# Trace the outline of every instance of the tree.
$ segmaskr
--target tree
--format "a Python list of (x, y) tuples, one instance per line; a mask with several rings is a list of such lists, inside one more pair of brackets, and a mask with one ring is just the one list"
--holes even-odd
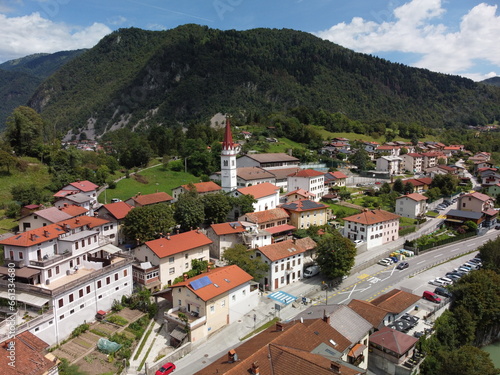
[(236, 265), (252, 276), (255, 281), (262, 279), (265, 275), (269, 268), (268, 264), (265, 263), (258, 257), (252, 259), (251, 256), (252, 252), (247, 249), (245, 245), (239, 244), (235, 244), (235, 245), (225, 250), (223, 254), (223, 259), (230, 265)]
[(344, 237), (337, 231), (333, 231), (333, 233), (328, 233), (322, 236), (317, 245), (317, 256), (316, 261), (320, 268), (321, 272), (330, 278), (337, 278), (348, 274), (353, 266), (355, 261), (356, 249), (355, 245), (348, 239)]
[(500, 251), (498, 250), (500, 247), (500, 237), (498, 237), (494, 240), (489, 240), (479, 248), (480, 252), (481, 259), (483, 264), (483, 269), (491, 270), (500, 275)]
[(466, 371), (467, 375), (496, 375), (500, 374), (500, 370), (496, 369), (488, 353), (480, 349), (470, 345), (465, 345), (445, 355), (442, 365), (443, 372), (449, 375), (464, 375), (464, 368)]
[(253, 204), (257, 202), (257, 201), (253, 196), (249, 195), (241, 195), (237, 197), (232, 197), (230, 200), (232, 206), (235, 211), (235, 215), (236, 217), (244, 215), (250, 212), (254, 212), (254, 208)]
[(167, 204), (157, 204), (134, 208), (130, 211), (125, 218), (123, 224), (123, 231), (126, 237), (131, 240), (136, 240), (141, 243), (158, 238), (162, 233), (165, 234), (171, 231), (175, 224), (173, 216), (173, 209), (171, 205)]
[(389, 183), (385, 182), (384, 182), (381, 187), (379, 191), (382, 194), (387, 194), (391, 192), (391, 188)]
[(226, 222), (229, 213), (232, 207), (229, 197), (224, 194), (207, 194), (201, 198), (204, 209), (205, 222), (209, 224)]
[(33, 184), (21, 184), (11, 187), (11, 193), (15, 201), (19, 202), (20, 205), (23, 206), (31, 204), (41, 204), (44, 200), (43, 189), (38, 186), (39, 185)]
[(188, 193), (181, 194), (175, 206), (175, 211), (174, 218), (178, 225), (180, 225), (183, 230), (189, 230), (197, 227), (204, 222), (205, 218), (205, 212), (202, 200), (200, 196), (196, 194), (194, 195), (188, 192)]
[(43, 143), (44, 125), (43, 121), (40, 115), (30, 107), (21, 106), (16, 108), (7, 120), (7, 125), (5, 133), (6, 140), (7, 140), (15, 152), (17, 156), (38, 156), (38, 153)]
[(405, 194), (412, 194), (414, 191), (414, 186), (410, 182), (406, 182), (404, 185), (403, 192)]
[(360, 147), (355, 153), (351, 155), (349, 159), (352, 164), (356, 166), (359, 171), (364, 171), (368, 169), (369, 161), (370, 163), (370, 158), (367, 151), (364, 148)]
[(0, 167), (5, 167), (8, 173), (10, 174), (10, 168), (16, 164), (16, 158), (10, 153), (4, 150), (0, 150)]
[(405, 193), (404, 192), (404, 184), (400, 178), (397, 178), (394, 182), (392, 189), (392, 190), (397, 192), (401, 194)]

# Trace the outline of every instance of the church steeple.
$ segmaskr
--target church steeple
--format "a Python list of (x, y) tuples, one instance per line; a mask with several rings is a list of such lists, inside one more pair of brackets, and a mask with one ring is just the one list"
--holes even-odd
[(233, 141), (230, 120), (229, 116), (226, 116), (226, 120), (225, 131), (224, 139), (222, 144), (221, 159), (221, 185), (224, 191), (229, 192), (234, 191), (237, 187), (237, 177), (236, 156), (240, 149), (240, 146)]
[(226, 122), (224, 140), (222, 146), (223, 150), (233, 150), (235, 145), (234, 146), (232, 134), (230, 121), (230, 117), (226, 115)]

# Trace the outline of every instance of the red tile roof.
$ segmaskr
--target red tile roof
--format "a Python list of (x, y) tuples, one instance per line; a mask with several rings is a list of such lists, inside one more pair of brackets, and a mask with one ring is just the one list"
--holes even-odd
[(284, 209), (280, 208), (277, 208), (264, 211), (259, 211), (245, 214), (243, 217), (243, 220), (258, 224), (283, 219), (288, 219), (289, 215)]
[(151, 249), (159, 258), (164, 258), (179, 253), (211, 244), (212, 242), (205, 234), (197, 230), (190, 231), (179, 234), (171, 235), (168, 240), (168, 236), (147, 242), (144, 244)]
[(227, 223), (213, 224), (212, 223), (211, 227), (218, 236), (224, 235), (228, 234), (241, 233), (246, 231), (244, 227), (238, 222), (225, 222)]
[(71, 204), (73, 205), (69, 205), (61, 207), (59, 210), (68, 214), (73, 217), (79, 216), (87, 213), (88, 211), (89, 210), (85, 208), (77, 205)]
[(337, 179), (343, 179), (348, 177), (343, 173), (339, 171), (334, 171), (332, 172), (327, 172), (331, 175)]
[(363, 211), (360, 213), (344, 218), (343, 220), (368, 225), (380, 223), (392, 220), (400, 219), (400, 216), (386, 211), (384, 210), (378, 209), (376, 210), (371, 210)]
[(285, 195), (285, 196), (289, 196), (295, 194), (308, 198), (306, 197), (314, 197), (314, 194), (311, 193), (303, 189), (297, 189), (295, 190), (290, 192)]
[(84, 215), (74, 218), (62, 221), (39, 228), (27, 231), (10, 237), (0, 241), (0, 245), (7, 245), (24, 247), (28, 247), (51, 240), (58, 238), (59, 235), (64, 234), (66, 225), (69, 230), (72, 229), (89, 225), (90, 230), (91, 229), (109, 222), (99, 218)]
[(324, 173), (311, 169), (303, 169), (301, 170), (296, 172), (289, 175), (289, 177), (301, 177), (305, 178), (314, 177), (322, 175), (324, 175)]
[(173, 197), (168, 194), (164, 192), (159, 192), (155, 193), (142, 195), (135, 195), (137, 196), (130, 198), (136, 203), (137, 203), (142, 206), (166, 202), (173, 200)]
[(380, 307), (375, 306), (369, 302), (361, 300), (353, 299), (348, 303), (348, 307), (355, 311), (358, 314), (370, 323), (375, 328), (380, 327), (383, 323), (385, 318), (390, 312)]
[(247, 195), (252, 195), (256, 199), (260, 199), (260, 198), (276, 194), (276, 192), (279, 192), (280, 188), (273, 184), (266, 182), (265, 183), (259, 184), (238, 189), (237, 190), (240, 194)]
[[(49, 346), (47, 343), (28, 331), (25, 331), (3, 342), (0, 346), (0, 350), (4, 351), (0, 357), (0, 366), (2, 375), (18, 375), (22, 374), (31, 375), (40, 375), (47, 374), (49, 370), (57, 367), (56, 358), (51, 354), (47, 354), (46, 350)], [(12, 345), (15, 350), (15, 366), (8, 365), (11, 361), (7, 354), (7, 350), (10, 346), (4, 347), (3, 343)], [(50, 357), (55, 359), (50, 361)]]
[[(222, 189), (221, 186), (217, 185), (216, 183), (212, 181), (207, 181), (209, 182), (204, 182), (196, 183), (192, 184), (195, 186), (197, 192), (201, 194), (204, 193), (219, 191)], [(181, 185), (185, 190), (190, 191), (190, 184), (185, 184), (187, 185)]]
[(305, 252), (304, 248), (292, 240), (288, 240), (264, 246), (258, 248), (258, 250), (272, 262), (282, 259)]
[(461, 200), (467, 197), (471, 197), (479, 200), (484, 202), (489, 200), (493, 200), (493, 198), (485, 194), (479, 193), (480, 192), (475, 192), (473, 193), (467, 194), (460, 197), (460, 201)]
[(280, 225), (264, 229), (265, 231), (271, 234), (275, 234), (279, 233), (292, 231), (297, 229), (295, 226), (287, 224), (282, 224), (284, 225)]
[(103, 206), (115, 219), (120, 220), (126, 217), (130, 210), (134, 207), (125, 202), (121, 201), (122, 202), (118, 202), (107, 204)]
[[(252, 276), (245, 272), (239, 266), (233, 265), (224, 267), (216, 268), (182, 282), (172, 285), (172, 288), (181, 287), (188, 287), (193, 293), (204, 301), (207, 301), (218, 296), (226, 293), (235, 288), (247, 283), (252, 280)], [(193, 287), (193, 281), (200, 279), (204, 277), (208, 277), (211, 283), (195, 290)]]
[(416, 343), (418, 339), (414, 337), (398, 331), (389, 327), (383, 327), (378, 331), (372, 334), (369, 339), (370, 342), (381, 346), (382, 347), (400, 355), (402, 355), (409, 351)]
[(410, 194), (402, 195), (396, 198), (397, 199), (405, 198), (405, 197), (413, 200), (418, 202), (419, 201), (425, 200), (429, 199), (425, 196), (418, 193), (412, 193)]
[(86, 181), (79, 181), (68, 184), (83, 192), (89, 192), (97, 189), (98, 187), (99, 186), (89, 181), (85, 180)]
[(399, 314), (411, 307), (420, 300), (421, 297), (417, 295), (397, 289), (393, 289), (386, 293), (379, 296), (375, 299), (371, 301), (371, 304), (389, 311), (395, 314)]

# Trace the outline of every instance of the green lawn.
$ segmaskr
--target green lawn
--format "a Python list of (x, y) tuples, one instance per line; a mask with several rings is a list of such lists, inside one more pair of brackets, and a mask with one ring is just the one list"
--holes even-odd
[[(369, 135), (360, 134), (352, 133), (335, 133), (325, 130), (323, 126), (308, 125), (313, 128), (320, 133), (325, 140), (329, 140), (336, 137), (349, 139), (351, 141), (357, 140), (368, 141), (372, 142), (373, 141), (377, 142), (382, 144), (382, 143), (386, 142), (385, 136), (382, 136), (376, 139), (373, 138)], [(406, 139), (398, 136), (394, 138), (394, 141), (401, 141), (410, 142), (410, 139)], [(418, 140), (425, 141), (436, 141), (436, 139), (429, 137), (425, 137)]]
[(189, 173), (166, 170), (162, 164), (138, 173), (138, 178), (131, 176), (118, 181), (116, 189), (107, 189), (106, 192), (99, 196), (99, 202), (104, 203), (105, 199), (109, 203), (112, 198), (118, 198), (122, 200), (126, 200), (140, 192), (142, 194), (148, 194), (158, 192), (166, 192), (171, 195), (173, 188), (191, 182), (200, 182), (199, 178)]
[(323, 202), (326, 204), (331, 208), (334, 215), (337, 215), (337, 219), (342, 219), (340, 218), (346, 217), (359, 213), (360, 211), (356, 209), (348, 207), (343, 206), (333, 203)]

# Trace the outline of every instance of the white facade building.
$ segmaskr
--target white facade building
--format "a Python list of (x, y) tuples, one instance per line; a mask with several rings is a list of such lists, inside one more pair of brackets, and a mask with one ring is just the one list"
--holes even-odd
[(427, 211), (427, 197), (418, 193), (414, 193), (405, 195), (396, 198), (396, 213), (401, 216), (410, 218), (415, 219), (423, 216)]
[(269, 183), (263, 183), (257, 185), (249, 186), (244, 188), (240, 188), (233, 192), (233, 196), (247, 195), (251, 195), (258, 201), (253, 204), (254, 211), (262, 211), (276, 208), (279, 204), (279, 187)]
[(324, 173), (311, 169), (305, 169), (296, 172), (288, 176), (287, 185), (287, 191), (291, 192), (300, 189), (307, 191), (313, 195), (313, 201), (319, 201), (324, 194)]

